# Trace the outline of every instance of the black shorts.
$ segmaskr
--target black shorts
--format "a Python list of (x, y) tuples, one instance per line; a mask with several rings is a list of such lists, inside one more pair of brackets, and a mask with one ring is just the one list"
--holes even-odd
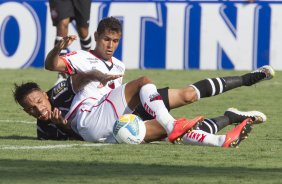
[[(144, 120), (149, 120), (154, 119), (153, 116), (152, 116), (148, 113), (146, 111), (142, 105), (141, 103), (140, 106), (139, 104), (133, 113), (133, 114), (137, 115), (143, 119)], [(169, 112), (170, 110), (168, 94), (168, 91), (169, 87), (165, 87), (167, 88), (158, 89), (158, 91), (162, 98), (165, 105)]]
[(51, 16), (53, 23), (54, 26), (58, 26), (57, 25), (60, 21), (64, 19), (69, 18), (72, 20), (74, 19), (76, 22), (77, 26), (82, 27), (87, 27), (89, 26), (90, 12), (91, 4), (91, 0), (49, 0), (50, 10)]

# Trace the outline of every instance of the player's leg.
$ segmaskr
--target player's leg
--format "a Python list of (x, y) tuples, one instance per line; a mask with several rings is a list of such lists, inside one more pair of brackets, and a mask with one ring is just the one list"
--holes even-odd
[(145, 120), (146, 131), (145, 138), (144, 136), (144, 141), (147, 143), (155, 141), (160, 141), (166, 138), (167, 137), (167, 133), (165, 129), (154, 119), (146, 121)]
[[(256, 124), (264, 123), (267, 119), (265, 114), (261, 112), (257, 111), (240, 111), (234, 108), (229, 108), (223, 115), (216, 118), (209, 119), (205, 119), (204, 121), (200, 123), (196, 130), (190, 132), (183, 136), (183, 140), (185, 144), (197, 144), (218, 146), (229, 147), (237, 147), (241, 140), (243, 140), (252, 129), (251, 125)], [(221, 129), (230, 124), (237, 125), (236, 127), (225, 135), (211, 135), (217, 132)]]
[(257, 111), (241, 111), (235, 108), (230, 108), (225, 111), (224, 115), (213, 118), (207, 119), (205, 119), (199, 124), (198, 129), (210, 133), (215, 134), (221, 130), (225, 127), (229, 125), (236, 125), (248, 118), (251, 118), (253, 122), (253, 124), (258, 124), (266, 122), (267, 117), (266, 116), (264, 113)]
[(79, 1), (73, 1), (75, 8), (75, 17), (77, 28), (78, 33), (79, 35), (81, 47), (82, 50), (90, 50), (91, 46), (91, 36), (89, 33), (89, 23), (90, 19), (91, 1), (89, 0), (81, 0)]
[[(75, 127), (84, 140), (94, 142), (98, 142), (117, 143), (111, 133), (115, 122), (121, 115), (126, 114), (130, 114), (136, 105), (140, 103), (139, 92), (143, 85), (150, 84), (151, 80), (146, 77), (142, 77), (119, 87), (113, 90), (108, 94), (103, 97), (97, 104), (98, 105), (91, 106), (91, 98), (87, 102), (83, 100), (83, 104), (79, 101), (73, 104), (78, 104), (82, 107), (75, 107), (76, 113), (76, 120), (77, 122)], [(160, 140), (168, 135), (165, 130), (156, 120), (152, 120), (151, 119), (152, 123), (146, 123), (146, 136), (144, 140), (147, 142), (150, 142), (156, 140)], [(68, 116), (74, 113), (70, 112)], [(81, 98), (77, 98), (75, 99), (81, 100)], [(89, 107), (88, 109), (87, 104)]]
[[(139, 104), (134, 110), (133, 114), (134, 114), (140, 117), (143, 121), (147, 120), (151, 120), (155, 118), (147, 112), (144, 108), (142, 104)], [(168, 94), (168, 87), (165, 88), (157, 89), (157, 91), (161, 96), (164, 103), (168, 111), (170, 111), (170, 108)]]
[[(121, 115), (131, 113), (135, 106), (140, 103), (140, 99), (139, 94), (142, 87), (148, 85), (146, 84), (151, 84), (151, 80), (145, 76), (140, 78), (132, 81), (113, 90), (108, 94), (103, 97), (95, 106), (88, 105), (92, 101), (86, 103), (86, 101), (82, 103), (78, 102), (74, 103), (80, 105), (80, 108), (75, 107), (76, 112), (77, 110), (76, 119), (78, 121), (76, 126), (80, 135), (87, 141), (96, 142), (101, 142), (101, 140), (105, 142), (111, 143), (115, 143), (114, 139), (111, 133), (115, 122)], [(150, 142), (156, 140), (160, 140), (167, 135), (165, 129), (155, 120), (150, 120), (154, 122), (147, 124), (146, 122), (146, 136), (145, 141)], [(103, 137), (107, 139), (102, 140)], [(69, 114), (73, 114), (71, 111)], [(90, 107), (88, 109), (87, 105)], [(76, 98), (80, 100), (80, 98)]]
[(201, 130), (194, 130), (189, 132), (182, 137), (181, 142), (185, 144), (194, 145), (208, 146), (229, 147), (238, 147), (241, 141), (245, 139), (251, 131), (253, 127), (252, 126), (253, 123), (251, 119), (249, 118), (248, 118), (234, 128), (225, 135), (216, 135), (205, 132)]
[(217, 95), (236, 88), (243, 86), (250, 86), (255, 84), (264, 80), (269, 80), (273, 78), (275, 74), (275, 72), (271, 66), (264, 66), (250, 73), (240, 76), (232, 76), (224, 77), (212, 78), (199, 81), (191, 85), (196, 91), (197, 95), (197, 99), (213, 96)]
[(275, 73), (271, 66), (264, 66), (250, 73), (240, 76), (232, 76), (213, 78), (205, 79), (197, 82), (187, 87), (178, 89), (169, 89), (168, 93), (169, 99), (169, 104), (171, 109), (183, 106), (184, 105), (192, 103), (202, 98), (214, 96), (236, 88), (243, 86), (250, 86), (262, 81), (272, 79)]
[[(205, 119), (200, 123), (199, 128), (199, 129), (209, 133), (215, 134), (216, 133), (223, 128), (230, 124), (228, 117), (223, 116), (219, 116), (219, 117), (209, 119)], [(142, 105), (143, 104), (139, 104), (135, 109), (133, 113), (137, 115), (143, 119), (144, 120), (151, 120), (155, 118), (147, 112)], [(160, 94), (165, 105), (169, 112), (170, 108), (170, 104), (171, 105), (170, 100), (168, 95), (170, 89), (167, 87), (165, 88), (158, 89), (158, 93)], [(147, 121), (146, 125), (150, 125), (152, 121)], [(191, 86), (192, 92), (194, 91), (194, 90)], [(152, 136), (148, 136), (149, 138)]]
[[(226, 111), (224, 115), (213, 118), (208, 118), (203, 120), (199, 125), (199, 130), (202, 130), (208, 133), (215, 134), (221, 130), (225, 127), (231, 124), (237, 124), (241, 122), (245, 119), (249, 117), (250, 117), (254, 120), (259, 118), (262, 119), (266, 120), (265, 116), (263, 113), (256, 111), (248, 111), (246, 112), (237, 110), (233, 108), (231, 108)], [(169, 112), (171, 105), (171, 96), (169, 96), (170, 92), (171, 89), (167, 88), (161, 88), (163, 89), (158, 89), (158, 93), (160, 94), (165, 105)], [(154, 117), (147, 112), (142, 105), (143, 104), (140, 104), (135, 108), (134, 113), (140, 117), (144, 120), (149, 120), (154, 119)], [(190, 87), (192, 95), (193, 93), (196, 97), (196, 94), (194, 88)], [(149, 125), (151, 121), (147, 121)], [(176, 100), (177, 98), (179, 98), (174, 96)]]
[[(205, 119), (200, 123), (199, 128), (199, 129), (209, 133), (215, 134), (216, 133), (228, 125), (230, 125), (230, 121), (228, 117), (226, 116), (219, 116), (219, 117), (207, 119)], [(143, 104), (139, 104), (135, 110), (134, 109), (134, 114), (138, 115), (140, 117), (144, 120), (151, 120), (155, 118), (147, 112), (146, 111), (142, 105)], [(170, 100), (168, 95), (170, 90), (167, 86), (167, 88), (164, 88), (158, 89), (158, 93), (160, 94), (165, 105), (168, 110), (170, 110), (170, 104), (171, 106)], [(242, 120), (246, 118), (244, 115), (243, 119), (241, 118), (239, 122), (244, 121)], [(150, 124), (151, 122), (152, 121), (148, 121), (147, 124)], [(190, 88), (194, 90), (191, 91), (194, 91), (195, 90), (192, 88)], [(249, 114), (247, 115), (251, 115), (253, 114)]]
[(169, 105), (171, 109), (177, 108), (194, 102), (198, 100), (197, 92), (196, 89), (191, 86), (188, 86), (188, 87), (176, 89), (168, 89)]
[[(204, 134), (202, 135), (214, 134), (216, 133), (224, 127), (230, 124), (227, 117), (223, 116), (220, 116), (220, 117), (209, 119), (205, 119), (201, 122), (199, 124), (197, 128), (198, 129), (193, 131), (198, 132), (206, 132), (201, 134)], [(160, 141), (167, 137), (167, 133), (165, 129), (154, 119), (150, 119), (152, 120), (148, 120), (145, 122), (146, 128), (146, 134), (144, 140), (145, 142)], [(188, 144), (194, 144), (195, 140), (196, 139), (185, 139), (187, 145)], [(215, 136), (216, 138), (220, 138), (219, 136)], [(222, 125), (224, 124), (225, 126)]]
[(87, 27), (83, 27), (77, 26), (77, 28), (79, 35), (81, 48), (82, 50), (86, 50), (87, 51), (91, 49), (91, 35), (89, 33), (89, 28)]
[[(56, 26), (56, 35), (55, 44), (61, 39), (66, 36), (68, 35), (68, 27), (71, 20), (74, 16), (74, 11), (73, 6), (71, 1), (52, 0), (49, 0), (50, 9), (51, 13), (52, 23), (53, 21), (53, 26)], [(67, 50), (62, 51), (62, 55), (63, 54), (67, 52)]]
[(126, 84), (125, 89), (125, 98), (129, 108), (133, 109), (137, 107), (137, 105), (141, 102), (145, 110), (157, 120), (165, 129), (168, 135), (169, 140), (173, 142), (176, 138), (183, 135), (183, 134), (197, 123), (203, 119), (203, 117), (198, 117), (190, 121), (184, 119), (175, 120), (169, 113), (160, 95), (157, 91), (156, 86), (152, 84), (150, 79), (146, 77), (142, 77), (138, 79), (130, 82)]
[(160, 95), (157, 91), (156, 87), (148, 77), (142, 77), (140, 78), (132, 81), (126, 84), (125, 89), (125, 98), (129, 108), (134, 109), (138, 106), (136, 105), (142, 104), (143, 108), (154, 118), (156, 118), (159, 123), (165, 128), (167, 132), (171, 132), (173, 128), (173, 123), (169, 123), (175, 121), (175, 120), (168, 112), (167, 108), (166, 108)]
[(66, 18), (65, 18), (59, 21), (56, 26), (57, 30), (57, 36), (55, 42), (55, 46), (64, 36), (65, 38), (68, 34), (68, 27), (70, 22), (70, 18), (68, 17)]
[[(252, 119), (252, 124), (257, 124), (265, 122), (267, 118), (262, 112), (256, 111), (240, 111), (234, 108), (229, 108), (224, 114), (224, 115), (213, 118), (208, 118), (199, 123), (197, 129), (187, 134), (186, 133), (185, 142), (187, 144), (198, 144), (202, 144), (206, 145), (206, 143), (211, 144), (212, 142), (215, 146), (217, 144), (220, 146), (223, 140), (225, 141), (225, 135), (218, 135), (214, 136), (210, 134), (215, 134), (225, 127), (229, 125), (235, 125), (239, 124), (248, 118)], [(145, 142), (158, 141), (164, 139), (167, 135), (165, 129), (155, 120), (150, 120), (145, 122), (146, 128), (146, 135), (144, 139)], [(202, 143), (202, 141), (200, 141), (206, 137), (207, 137), (206, 142)]]

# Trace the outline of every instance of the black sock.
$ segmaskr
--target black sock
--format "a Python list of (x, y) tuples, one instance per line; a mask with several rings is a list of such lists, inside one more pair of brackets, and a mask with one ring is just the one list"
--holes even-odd
[(209, 119), (203, 119), (205, 120), (201, 122), (198, 128), (199, 128), (199, 129), (212, 134), (216, 134), (219, 131), (231, 123), (229, 123), (229, 118), (225, 116), (220, 116), (215, 118)]
[(253, 73), (249, 73), (242, 76), (243, 85), (247, 86), (251, 86), (251, 85), (255, 84), (260, 81), (266, 77), (266, 74), (262, 72), (257, 72)]
[(242, 81), (242, 77), (240, 76), (232, 76), (230, 77), (225, 77), (206, 79), (202, 80), (195, 83), (192, 86), (197, 89), (197, 90), (199, 94), (199, 98), (214, 96), (232, 89), (242, 86), (243, 82)]

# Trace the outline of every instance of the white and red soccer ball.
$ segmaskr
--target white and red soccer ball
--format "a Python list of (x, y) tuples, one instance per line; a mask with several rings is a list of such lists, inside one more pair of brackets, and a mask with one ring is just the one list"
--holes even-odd
[(127, 114), (123, 115), (115, 122), (113, 130), (113, 134), (118, 143), (133, 144), (138, 144), (142, 143), (146, 133), (146, 129), (145, 124), (141, 118), (133, 114)]

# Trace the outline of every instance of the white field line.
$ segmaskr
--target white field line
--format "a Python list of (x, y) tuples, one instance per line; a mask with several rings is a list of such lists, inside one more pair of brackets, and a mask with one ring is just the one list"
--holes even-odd
[(3, 119), (1, 120), (0, 118), (0, 123), (17, 123), (32, 124), (36, 124), (36, 122), (34, 121), (30, 121), (16, 120), (11, 120)]
[(67, 144), (53, 145), (37, 146), (20, 146), (4, 145), (0, 146), (0, 150), (29, 150), (34, 149), (32, 150), (39, 149), (61, 149), (65, 148), (82, 147), (98, 147), (103, 146), (110, 145), (112, 144), (103, 144), (97, 143), (93, 143), (91, 144)]

